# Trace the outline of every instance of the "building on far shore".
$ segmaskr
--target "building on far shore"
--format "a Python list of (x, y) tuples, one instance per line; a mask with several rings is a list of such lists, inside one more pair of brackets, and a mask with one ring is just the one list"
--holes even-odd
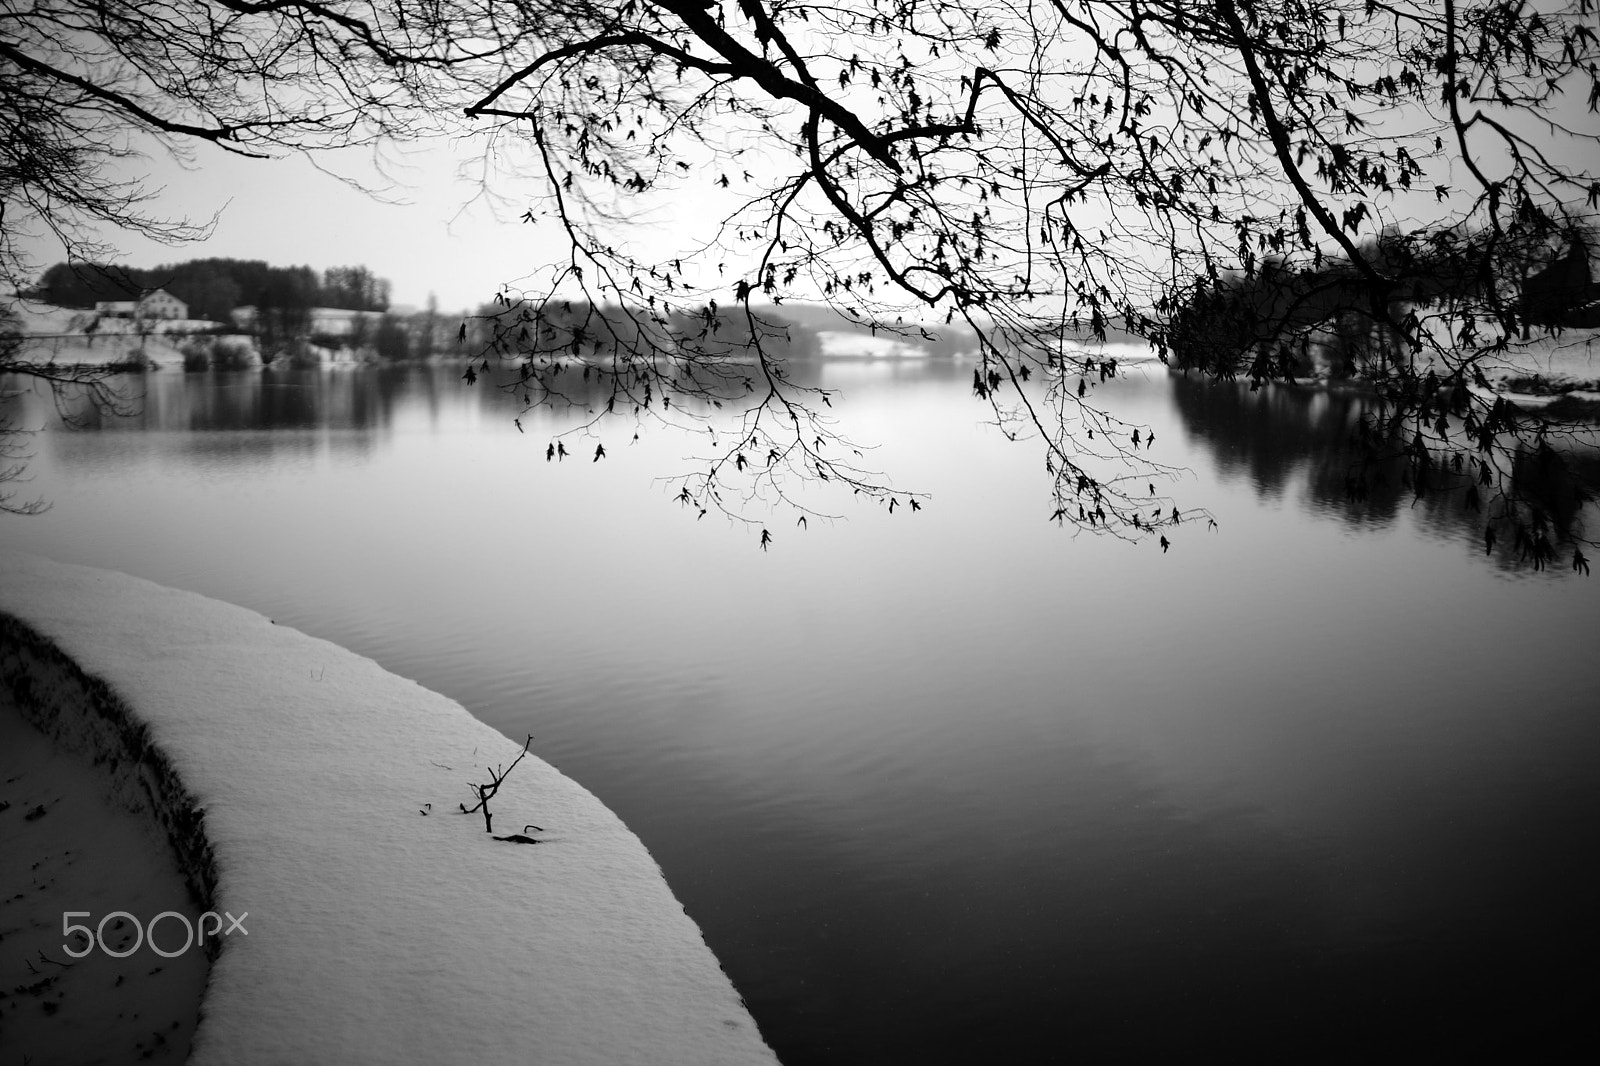
[(187, 303), (158, 288), (143, 293), (137, 300), (117, 301), (98, 301), (95, 306), (96, 311), (101, 317), (143, 320), (185, 320), (189, 317)]

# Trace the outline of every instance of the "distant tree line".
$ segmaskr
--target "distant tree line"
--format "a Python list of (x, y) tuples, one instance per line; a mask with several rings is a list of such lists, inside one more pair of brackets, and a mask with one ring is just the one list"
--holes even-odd
[(1308, 375), (1322, 362), (1332, 377), (1369, 376), (1422, 351), (1430, 322), (1454, 323), (1463, 345), (1473, 338), (1462, 304), (1482, 304), (1482, 327), (1497, 326), (1509, 337), (1528, 338), (1531, 328), (1558, 329), (1600, 324), (1600, 286), (1592, 281), (1588, 248), (1595, 240), (1593, 228), (1574, 224), (1557, 233), (1528, 227), (1498, 236), (1442, 230), (1403, 233), (1391, 228), (1358, 244), (1355, 257), (1329, 256), (1314, 264), (1292, 265), (1280, 255), (1246, 256), (1246, 270), (1198, 277), (1167, 299), (1159, 349), (1172, 365), (1227, 377), (1246, 375), (1258, 383), (1276, 378)]
[(321, 273), (308, 266), (278, 267), (259, 260), (210, 258), (148, 268), (88, 263), (57, 263), (45, 271), (30, 295), (63, 307), (91, 308), (99, 301), (136, 299), (141, 293), (160, 287), (187, 304), (192, 317), (227, 322), (230, 312), (240, 306), (257, 306), (263, 321), (273, 317), (286, 327), (306, 318), (311, 307), (383, 312), (390, 308), (390, 283), (364, 266), (333, 267)]
[[(576, 362), (617, 361), (648, 351), (705, 359), (710, 378), (722, 377), (727, 367), (750, 364), (764, 350), (792, 363), (824, 356), (823, 334), (894, 340), (926, 357), (953, 358), (976, 351), (977, 339), (964, 325), (929, 329), (918, 323), (871, 323), (852, 318), (829, 305), (795, 302), (772, 306), (720, 305), (714, 300), (691, 312), (678, 309), (649, 316), (618, 303), (597, 304), (586, 300), (536, 301), (500, 299), (483, 305), (466, 318), (454, 340), (465, 352), (494, 352), (510, 358), (550, 358)], [(850, 352), (849, 340), (844, 341), (843, 352)]]
[[(643, 348), (660, 340), (652, 335), (662, 324), (616, 304), (598, 305), (588, 301), (561, 301), (542, 306), (532, 302), (503, 300), (481, 306), (463, 327), (463, 339), (470, 344), (497, 344), (510, 351), (561, 355), (577, 358), (607, 356)], [(756, 338), (788, 347), (800, 345), (803, 351), (788, 354), (808, 354), (815, 343), (812, 331), (795, 328), (790, 319), (780, 313), (763, 311), (746, 315), (742, 308), (730, 308), (722, 314), (714, 301), (696, 315), (673, 311), (668, 317), (672, 328), (713, 347), (720, 358), (731, 358), (753, 350)]]

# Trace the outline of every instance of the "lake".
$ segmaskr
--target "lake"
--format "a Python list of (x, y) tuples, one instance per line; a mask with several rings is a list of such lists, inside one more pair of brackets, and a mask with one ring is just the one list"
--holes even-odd
[[(44, 516), (0, 519), (5, 545), (110, 568), (241, 604), (363, 654), (454, 699), (594, 792), (641, 836), (785, 1063), (1144, 1061), (1223, 1055), (1242, 1060), (1363, 1061), (1584, 1046), (1594, 1003), (1600, 824), (1600, 584), (1570, 572), (1571, 546), (1542, 574), (1483, 553), (1480, 523), (1451, 502), (1380, 494), (1353, 508), (1325, 442), (1360, 409), (1352, 395), (1188, 383), (1151, 368), (1102, 386), (1121, 417), (1156, 429), (1154, 457), (1188, 470), (1170, 490), (1181, 507), (1209, 507), (1219, 526), (1181, 525), (1168, 552), (1055, 526), (1041, 455), (986, 428), (964, 363), (835, 360), (806, 371), (839, 395), (836, 414), (898, 486), (932, 494), (920, 513), (816, 496), (840, 521), (773, 519), (771, 551), (759, 551), (755, 528), (680, 508), (661, 478), (691, 469), (695, 443), (667, 431), (606, 431), (607, 460), (544, 461), (551, 434), (573, 424), (566, 413), (516, 414), (506, 398), (445, 368), (146, 376), (136, 416), (36, 436), (30, 490), (54, 501)], [(52, 421), (48, 400), (30, 397), (23, 421)]]

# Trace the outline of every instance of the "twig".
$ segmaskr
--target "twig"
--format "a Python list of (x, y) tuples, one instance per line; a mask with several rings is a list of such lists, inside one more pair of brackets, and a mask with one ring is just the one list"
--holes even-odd
[(485, 831), (492, 834), (492, 815), (488, 806), (489, 799), (495, 795), (503, 781), (528, 753), (532, 738), (529, 733), (522, 750), (510, 766), (502, 770), (498, 767), (490, 771), (491, 781), (485, 784), (468, 784), (470, 788), (478, 798), (478, 803), (474, 807), (469, 809), (462, 805), (462, 813), (472, 813), (482, 811), (485, 821)]

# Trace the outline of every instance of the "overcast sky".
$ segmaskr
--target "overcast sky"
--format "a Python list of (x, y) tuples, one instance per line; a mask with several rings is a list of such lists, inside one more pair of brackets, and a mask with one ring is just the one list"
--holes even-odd
[[(485, 140), (474, 138), (455, 142), (439, 139), (385, 154), (382, 174), (374, 169), (371, 150), (355, 149), (317, 155), (321, 167), (377, 185), (389, 179), (388, 200), (352, 189), (298, 154), (270, 160), (243, 158), (206, 144), (193, 145), (192, 166), (184, 167), (158, 149), (120, 169), (160, 193), (149, 206), (152, 213), (199, 222), (218, 214), (215, 230), (207, 241), (170, 246), (114, 231), (103, 233), (104, 240), (121, 251), (124, 265), (142, 267), (212, 256), (264, 260), (277, 266), (308, 265), (320, 272), (330, 267), (360, 265), (391, 281), (393, 304), (422, 308), (432, 293), (443, 312), (461, 311), (486, 303), (504, 286), (520, 292), (519, 282), (563, 255), (564, 241), (554, 224), (525, 224), (520, 218), (544, 189), (536, 175), (496, 179), (503, 200), (494, 206), (458, 171), (486, 157)], [(651, 234), (630, 224), (628, 236), (645, 239), (652, 257), (671, 258), (709, 235), (730, 204), (716, 201), (719, 193), (691, 182), (657, 202)], [(66, 257), (57, 243), (40, 240), (30, 243), (35, 266), (40, 270)], [(1580, 95), (1568, 94), (1564, 117), (1593, 132), (1595, 116), (1584, 112)], [(1597, 162), (1584, 157), (1593, 144), (1555, 146), (1563, 161), (1581, 170)], [(1427, 216), (1437, 211), (1429, 185), (1421, 191)], [(531, 160), (505, 161), (514, 174), (526, 173)], [(752, 155), (739, 163), (764, 171)]]
[[(110, 230), (102, 236), (123, 253), (122, 263), (138, 268), (210, 256), (264, 260), (277, 266), (308, 265), (320, 271), (333, 266), (363, 265), (392, 282), (393, 303), (421, 307), (435, 293), (441, 310), (458, 311), (489, 301), (501, 285), (512, 284), (549, 259), (556, 245), (548, 228), (518, 221), (526, 202), (503, 209), (501, 219), (481, 199), (473, 203), (474, 185), (456, 177), (457, 160), (481, 148), (437, 142), (406, 157), (391, 157), (387, 171), (401, 183), (387, 195), (407, 203), (387, 203), (346, 186), (299, 155), (271, 160), (242, 158), (204, 144), (195, 149), (194, 166), (188, 169), (159, 154), (146, 159), (150, 188), (163, 190), (150, 206), (164, 215), (199, 221), (221, 212), (210, 240), (171, 246)], [(345, 174), (374, 179), (370, 152), (338, 153), (320, 162)], [(38, 239), (31, 250), (39, 270), (65, 258), (58, 244)]]

